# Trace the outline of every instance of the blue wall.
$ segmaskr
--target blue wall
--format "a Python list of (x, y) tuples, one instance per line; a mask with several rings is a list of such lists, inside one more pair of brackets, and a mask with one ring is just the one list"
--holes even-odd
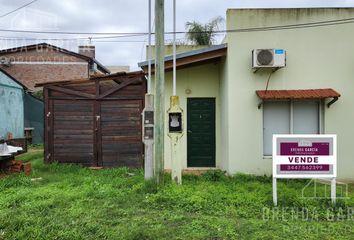
[(4, 73), (0, 71), (0, 138), (6, 138), (9, 132), (13, 134), (13, 138), (20, 138), (24, 137), (24, 102), (23, 100), (24, 90), (22, 86), (14, 81)]

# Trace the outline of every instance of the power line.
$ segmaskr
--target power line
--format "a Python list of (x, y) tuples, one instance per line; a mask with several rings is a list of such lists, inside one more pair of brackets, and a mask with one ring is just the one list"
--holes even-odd
[(5, 40), (20, 40), (39, 41), (68, 41), (85, 40), (89, 40), (90, 38), (94, 40), (97, 39), (108, 39), (125, 38), (136, 37), (145, 36), (143, 35), (134, 34), (136, 35), (131, 34), (133, 35), (127, 35), (111, 36), (107, 36), (89, 37), (85, 37), (67, 38), (38, 38), (26, 37), (8, 36), (0, 36), (0, 39)]
[[(283, 25), (264, 27), (244, 28), (240, 29), (220, 30), (214, 31), (211, 33), (218, 34), (230, 33), (239, 32), (244, 32), (267, 31), (282, 30), (303, 28), (307, 28), (327, 26), (354, 23), (354, 18), (349, 18), (345, 19), (331, 20), (326, 21), (316, 22), (312, 22), (299, 24)], [(19, 37), (10, 37), (0, 36), (0, 39), (5, 40), (18, 40), (41, 41), (68, 41), (85, 40), (90, 39), (87, 37), (65, 38), (41, 38)], [(139, 33), (116, 33), (115, 32), (116, 36), (99, 36), (89, 37), (94, 40), (101, 39), (115, 39), (119, 38), (142, 37), (148, 33), (141, 32)], [(0, 29), (0, 31), (15, 32), (41, 33), (70, 34), (74, 34), (74, 32), (55, 32), (41, 31), (19, 30), (8, 30)], [(109, 35), (114, 33), (87, 33), (75, 33), (78, 34), (102, 34)], [(180, 32), (176, 32), (176, 34), (184, 34), (188, 32), (182, 31)], [(173, 34), (173, 32), (167, 32), (164, 34)], [(121, 42), (119, 41), (111, 41), (114, 42)], [(128, 42), (135, 42), (133, 41), (125, 41)]]
[[(313, 27), (330, 26), (334, 25), (354, 23), (354, 18), (347, 18), (345, 19), (340, 19), (323, 21), (303, 23), (297, 24), (281, 25), (260, 27), (246, 28), (235, 29), (227, 30), (220, 30), (212, 31), (212, 33), (217, 33), (240, 32), (264, 31), (266, 31), (289, 29), (306, 28)], [(121, 35), (118, 37), (122, 37), (126, 35), (139, 36), (143, 36), (149, 34), (146, 32), (104, 32), (78, 32), (56, 31), (46, 31), (24, 30), (0, 29), (0, 32), (28, 33), (39, 34), (51, 34), (74, 35)], [(164, 34), (184, 34), (188, 32), (184, 31), (179, 31), (175, 32), (169, 31)], [(203, 33), (201, 32), (192, 32), (195, 33)], [(154, 34), (156, 33), (151, 33)]]
[(130, 32), (132, 33), (124, 32), (119, 32), (121, 33), (115, 32), (75, 32), (57, 31), (46, 31), (28, 30), (22, 30), (4, 29), (0, 29), (0, 32), (5, 32), (24, 33), (43, 34), (53, 34), (72, 35), (145, 35), (148, 33), (142, 32), (135, 32), (137, 33)]
[(39, 0), (34, 0), (21, 6), (7, 13), (0, 16), (0, 18), (7, 16), (17, 11), (30, 5), (38, 1)]
[[(83, 39), (39, 39), (21, 38), (6, 38), (0, 37), (0, 41), (73, 41), (84, 40), (88, 40), (87, 38)], [(146, 41), (144, 40), (92, 40), (92, 42), (97, 43), (146, 43)], [(165, 42), (167, 44), (171, 42), (173, 40), (171, 39), (166, 39)], [(187, 40), (187, 38), (179, 38), (181, 39), (176, 39), (179, 41)]]
[(352, 21), (348, 20), (346, 21), (342, 21), (330, 23), (316, 24), (308, 24), (310, 23), (301, 24), (287, 25), (281, 26), (263, 27), (253, 28), (237, 29), (227, 30), (224, 32), (231, 32), (229, 33), (236, 32), (247, 32), (266, 31), (286, 30), (299, 29), (301, 29), (317, 27), (331, 26), (338, 25), (354, 23), (354, 18)]

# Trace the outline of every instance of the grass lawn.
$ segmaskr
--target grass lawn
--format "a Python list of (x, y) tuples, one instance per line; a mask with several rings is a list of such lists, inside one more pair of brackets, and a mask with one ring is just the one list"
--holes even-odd
[[(332, 207), (329, 200), (301, 198), (301, 190), (308, 181), (294, 180), (279, 181), (279, 208), (273, 208), (271, 178), (242, 175), (227, 178), (220, 172), (209, 172), (200, 177), (190, 176), (183, 177), (183, 186), (172, 185), (167, 174), (164, 186), (157, 187), (151, 182), (144, 182), (142, 170), (117, 169), (91, 170), (77, 166), (53, 164), (44, 166), (42, 150), (38, 147), (19, 158), (32, 161), (33, 172), (31, 177), (27, 177), (22, 174), (14, 174), (4, 179), (0, 179), (0, 239), (175, 239), (354, 239), (354, 187), (350, 186), (349, 200), (338, 200), (336, 207)], [(30, 178), (42, 178), (34, 182)], [(320, 192), (325, 190), (319, 187)]]

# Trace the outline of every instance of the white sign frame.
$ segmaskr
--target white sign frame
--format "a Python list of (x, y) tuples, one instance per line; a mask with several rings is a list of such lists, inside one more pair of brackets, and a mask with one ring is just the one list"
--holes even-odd
[[(272, 155), (273, 161), (273, 199), (274, 205), (277, 206), (277, 178), (288, 179), (308, 179), (319, 178), (323, 179), (325, 178), (331, 180), (331, 198), (333, 203), (335, 203), (336, 191), (337, 164), (337, 136), (334, 134), (273, 134), (273, 151)], [(288, 159), (289, 155), (280, 156), (280, 153), (278, 156), (278, 146), (277, 142), (278, 138), (293, 139), (311, 139), (313, 142), (313, 139), (332, 139), (332, 154), (327, 156), (321, 155), (311, 155), (318, 158), (319, 163), (300, 163), (305, 165), (320, 164), (327, 164), (332, 166), (332, 173), (325, 174), (307, 173), (302, 174), (288, 173), (277, 173), (277, 166), (280, 164), (289, 164)], [(295, 155), (298, 157), (304, 156), (308, 157), (309, 155)], [(292, 163), (292, 165), (296, 165), (296, 163)]]

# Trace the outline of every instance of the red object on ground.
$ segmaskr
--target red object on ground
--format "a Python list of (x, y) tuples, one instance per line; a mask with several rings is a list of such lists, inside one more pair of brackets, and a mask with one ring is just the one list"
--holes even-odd
[(31, 163), (28, 162), (23, 164), (23, 169), (26, 176), (29, 176), (31, 173)]
[(31, 163), (28, 162), (26, 163), (23, 162), (18, 160), (13, 160), (10, 165), (9, 168), (10, 171), (13, 172), (24, 172), (26, 176), (29, 176), (31, 173)]

